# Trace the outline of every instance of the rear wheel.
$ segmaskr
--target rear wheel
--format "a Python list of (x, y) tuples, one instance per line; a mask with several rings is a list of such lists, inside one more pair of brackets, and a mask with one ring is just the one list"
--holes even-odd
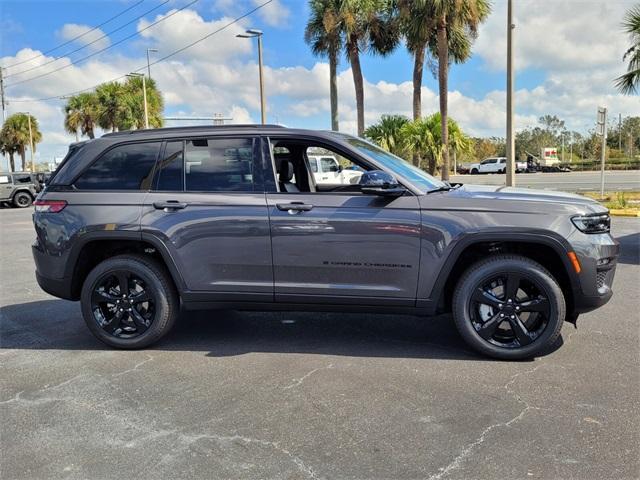
[(474, 168), (471, 170), (471, 174), (477, 174), (479, 173), (478, 169)]
[(86, 323), (91, 331), (99, 340), (112, 347), (127, 349), (143, 348), (157, 341), (169, 332), (175, 322), (179, 309), (179, 300), (170, 276), (164, 267), (154, 260), (140, 255), (122, 255), (105, 260), (91, 271), (84, 282), (81, 295), (82, 312)]
[(464, 340), (477, 351), (492, 357), (503, 359), (526, 359), (545, 353), (556, 341), (559, 336), (566, 312), (565, 298), (555, 278), (541, 265), (525, 257), (513, 255), (498, 255), (471, 266), (458, 283), (453, 300), (453, 313), (456, 326)]
[(26, 192), (18, 192), (14, 195), (13, 202), (14, 206), (18, 208), (25, 208), (31, 205), (33, 200), (30, 194)]

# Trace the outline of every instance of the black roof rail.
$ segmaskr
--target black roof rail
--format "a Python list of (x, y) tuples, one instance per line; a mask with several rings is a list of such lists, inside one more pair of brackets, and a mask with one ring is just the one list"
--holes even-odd
[(222, 129), (250, 129), (273, 128), (286, 128), (281, 125), (275, 124), (227, 124), (225, 125), (208, 125), (188, 126), (168, 127), (149, 129), (127, 130), (123, 131), (106, 133), (102, 135), (103, 137), (122, 136), (140, 134), (166, 133), (171, 133), (207, 131)]

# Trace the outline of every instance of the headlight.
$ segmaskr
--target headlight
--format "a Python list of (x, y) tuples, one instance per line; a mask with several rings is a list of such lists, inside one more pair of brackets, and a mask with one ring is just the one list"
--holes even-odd
[(573, 224), (581, 231), (588, 234), (607, 233), (610, 231), (610, 218), (609, 214), (597, 214), (593, 215), (588, 215), (571, 217)]

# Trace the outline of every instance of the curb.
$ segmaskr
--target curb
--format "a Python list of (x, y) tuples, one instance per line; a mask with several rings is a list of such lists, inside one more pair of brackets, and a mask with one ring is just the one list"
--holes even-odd
[(631, 210), (615, 209), (611, 209), (609, 213), (613, 216), (635, 217), (640, 217), (640, 211), (636, 209)]

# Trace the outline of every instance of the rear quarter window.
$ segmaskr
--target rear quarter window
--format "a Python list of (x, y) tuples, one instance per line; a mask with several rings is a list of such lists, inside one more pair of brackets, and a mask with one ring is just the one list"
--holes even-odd
[(151, 188), (153, 169), (160, 150), (161, 142), (148, 142), (143, 143), (119, 145), (105, 152), (82, 173), (74, 183), (76, 188), (84, 190), (147, 190)]

